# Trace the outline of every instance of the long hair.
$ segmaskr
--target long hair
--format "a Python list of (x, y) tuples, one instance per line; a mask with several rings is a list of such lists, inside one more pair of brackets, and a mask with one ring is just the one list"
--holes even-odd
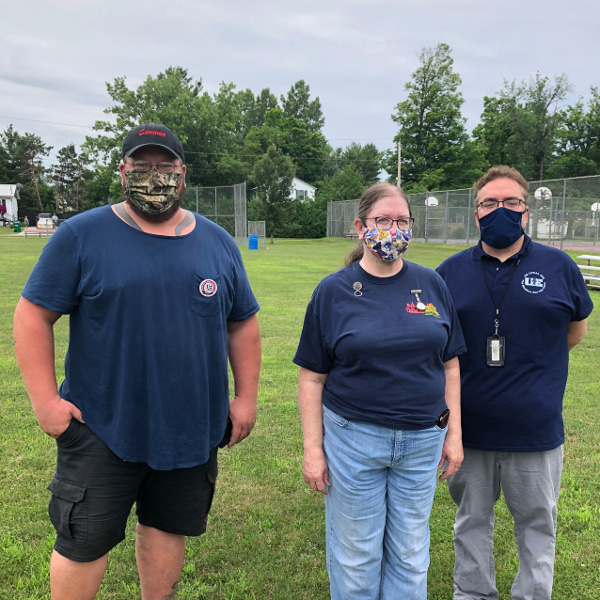
[[(385, 197), (394, 196), (399, 196), (405, 200), (408, 206), (410, 216), (412, 217), (412, 211), (407, 197), (402, 189), (388, 183), (378, 183), (367, 188), (360, 200), (356, 218), (358, 218), (365, 225), (365, 220), (373, 205), (379, 200)], [(344, 266), (347, 266), (361, 259), (364, 253), (364, 243), (362, 238), (355, 247), (349, 252), (345, 258)]]

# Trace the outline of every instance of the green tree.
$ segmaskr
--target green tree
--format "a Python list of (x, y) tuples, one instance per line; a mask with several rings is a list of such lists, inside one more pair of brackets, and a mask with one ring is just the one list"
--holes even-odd
[(10, 168), (11, 162), (9, 154), (3, 143), (5, 141), (1, 133), (0, 136), (0, 182), (9, 182), (11, 177), (11, 172)]
[(275, 95), (271, 92), (269, 88), (264, 88), (256, 97), (254, 102), (244, 115), (244, 128), (247, 132), (253, 127), (259, 127), (265, 124), (265, 115), (271, 110), (279, 106)]
[[(469, 142), (461, 109), (464, 100), (459, 90), (462, 81), (458, 73), (454, 72), (450, 46), (440, 42), (434, 49), (429, 48), (423, 49), (419, 57), (420, 65), (404, 88), (408, 93), (406, 100), (398, 103), (391, 119), (401, 127), (393, 141), (401, 143), (403, 188), (411, 191), (421, 186), (423, 181), (434, 182), (436, 188), (455, 188), (471, 182), (469, 172), (481, 172), (481, 154)], [(386, 169), (389, 173), (397, 173), (397, 149), (387, 154)]]
[(6, 176), (10, 179), (10, 183), (22, 183), (23, 187), (20, 192), (21, 208), (36, 208), (41, 211), (51, 208), (52, 191), (45, 180), (48, 170), (43, 164), (43, 159), (48, 156), (52, 147), (45, 144), (40, 137), (30, 133), (20, 134), (10, 125), (1, 135), (1, 144), (5, 150), (6, 161), (5, 165)]
[(557, 151), (548, 175), (552, 177), (575, 177), (600, 174), (600, 94), (597, 87), (591, 86), (591, 97), (588, 102), (586, 111), (584, 104), (581, 100), (573, 106), (569, 106), (561, 115), (561, 125), (557, 131)]
[[(303, 121), (294, 116), (289, 116), (276, 123), (271, 123), (281, 131), (281, 146), (283, 151), (291, 157), (295, 164), (296, 176), (305, 181), (312, 184), (322, 176), (323, 168), (329, 149), (327, 141), (319, 131), (311, 132)], [(276, 111), (270, 111), (267, 115), (267, 123), (269, 118)]]
[[(557, 134), (562, 122), (560, 104), (566, 97), (571, 88), (568, 78), (564, 74), (556, 77), (552, 83), (548, 78), (538, 73), (527, 82), (505, 82), (504, 88), (500, 93), (499, 101), (488, 103), (496, 108), (495, 113), (487, 112), (485, 126), (476, 132), (477, 139), (489, 150), (496, 139), (502, 152), (497, 156), (521, 172), (526, 179), (540, 180), (544, 178), (546, 168), (551, 166), (553, 155), (557, 145)], [(531, 213), (532, 230), (537, 237), (537, 225), (542, 201), (532, 198)], [(487, 157), (496, 157), (493, 153)]]
[(318, 182), (315, 198), (316, 202), (326, 211), (328, 202), (347, 200), (360, 198), (368, 185), (363, 174), (357, 168), (355, 164), (347, 164), (338, 172), (331, 176), (325, 177), (322, 181)]
[(561, 123), (560, 104), (571, 90), (571, 84), (565, 74), (557, 76), (552, 84), (548, 78), (537, 73), (528, 84), (522, 86), (522, 111), (517, 111), (517, 115), (522, 117), (516, 124), (521, 135), (525, 141), (526, 155), (529, 159), (528, 163), (533, 177), (539, 180), (543, 179), (546, 165), (556, 146), (556, 133)]
[(383, 153), (379, 151), (375, 145), (371, 143), (361, 145), (355, 142), (353, 142), (343, 150), (340, 157), (343, 165), (352, 164), (363, 177), (365, 183), (369, 185), (378, 181), (381, 170), (381, 164)]
[(268, 232), (272, 237), (282, 228), (286, 214), (288, 213), (292, 203), (290, 197), (292, 182), (295, 172), (294, 164), (290, 157), (285, 155), (274, 143), (267, 150), (266, 154), (255, 163), (251, 177), (255, 185), (255, 191), (264, 208), (264, 215)]
[(217, 143), (218, 115), (213, 101), (207, 93), (202, 93), (202, 80), (194, 81), (182, 67), (170, 67), (155, 77), (150, 76), (135, 90), (127, 88), (125, 77), (117, 77), (112, 84), (107, 82), (107, 91), (114, 105), (104, 110), (111, 119), (103, 121), (97, 121), (94, 126), (95, 131), (104, 132), (95, 137), (87, 137), (84, 149), (89, 151), (92, 158), (110, 164), (114, 171), (120, 159), (120, 150), (124, 136), (131, 129), (141, 123), (154, 122), (166, 125), (179, 137), (186, 151), (186, 164), (188, 168), (188, 181), (191, 185), (208, 181), (216, 176), (217, 155), (220, 149)]
[[(329, 151), (329, 147), (325, 138), (321, 133), (310, 133), (304, 122), (293, 116), (285, 117), (282, 108), (275, 108), (268, 111), (265, 115), (265, 124), (259, 127), (253, 127), (247, 134), (242, 151), (242, 160), (248, 164), (250, 168), (267, 152), (268, 148), (274, 145), (284, 154), (291, 158), (295, 166), (295, 176), (312, 184), (321, 177), (324, 165)], [(250, 173), (251, 187), (255, 185)]]
[(515, 96), (488, 97), (484, 96), (484, 109), (481, 115), (479, 124), (474, 128), (472, 133), (475, 143), (479, 146), (488, 165), (520, 165), (522, 152), (517, 149), (514, 144), (514, 128), (515, 114), (517, 109)]
[(571, 88), (568, 78), (563, 74), (551, 81), (537, 73), (530, 81), (515, 82), (504, 82), (504, 87), (496, 98), (485, 97), (481, 124), (474, 129), (473, 136), (482, 149), (488, 164), (509, 164), (521, 172), (526, 178), (540, 180), (544, 178), (545, 171), (551, 161), (557, 145), (557, 133), (561, 127), (563, 115), (560, 110), (560, 103), (564, 101)]
[(121, 202), (123, 199), (120, 177), (110, 164), (106, 165), (96, 165), (91, 173), (86, 173), (86, 180), (84, 188), (82, 191), (81, 201), (79, 210), (85, 210), (111, 203)]
[(305, 123), (308, 133), (316, 133), (321, 131), (325, 121), (322, 111), (320, 100), (317, 96), (314, 100), (310, 100), (310, 87), (304, 80), (300, 80), (293, 84), (286, 96), (282, 95), (280, 97), (281, 103), (285, 117), (294, 117)]
[(55, 212), (64, 212), (71, 207), (72, 202), (73, 190), (77, 182), (79, 170), (77, 160), (78, 156), (74, 144), (70, 144), (58, 150), (57, 157), (57, 164), (53, 166), (52, 172), (55, 188)]

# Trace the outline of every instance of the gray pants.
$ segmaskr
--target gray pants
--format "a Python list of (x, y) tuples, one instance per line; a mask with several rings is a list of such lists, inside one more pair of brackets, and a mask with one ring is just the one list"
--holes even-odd
[(508, 509), (512, 513), (519, 558), (519, 569), (511, 589), (512, 600), (551, 600), (553, 577), (558, 499), (563, 460), (563, 451), (561, 446), (550, 451), (511, 453), (465, 449), (465, 458), (459, 471), (447, 480), (450, 494), (458, 508), (454, 529), (455, 562), (454, 573), (454, 600), (498, 600), (493, 553), (494, 507), (502, 488)]

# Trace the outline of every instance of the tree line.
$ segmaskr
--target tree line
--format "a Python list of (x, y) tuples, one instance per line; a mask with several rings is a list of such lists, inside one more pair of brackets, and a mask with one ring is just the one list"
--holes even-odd
[[(233, 83), (222, 83), (217, 93), (211, 95), (181, 67), (171, 67), (155, 76), (149, 76), (137, 89), (128, 88), (125, 76), (106, 84), (111, 103), (104, 111), (107, 119), (94, 122), (95, 135), (88, 136), (78, 150), (73, 143), (58, 150), (54, 164), (46, 165), (51, 148), (37, 135), (17, 132), (12, 125), (0, 134), (0, 182), (21, 184), (21, 208), (62, 213), (85, 210), (123, 197), (117, 172), (122, 141), (127, 131), (143, 121), (167, 124), (181, 140), (185, 148), (188, 187), (232, 185), (246, 180), (248, 193), (248, 216), (253, 220), (266, 220), (269, 234), (298, 237), (322, 237), (325, 233), (327, 201), (356, 198), (385, 171), (396, 184), (398, 148), (382, 152), (374, 145), (353, 143), (344, 148), (331, 146), (322, 132), (325, 121), (319, 98), (311, 98), (309, 85), (301, 79), (279, 98), (266, 87), (257, 94), (249, 89), (238, 90)], [(409, 192), (468, 187), (492, 165), (501, 163), (513, 165), (529, 180), (600, 174), (600, 97), (598, 88), (591, 86), (589, 101), (564, 106), (572, 87), (566, 74), (551, 79), (538, 73), (527, 82), (507, 81), (494, 97), (485, 96), (479, 124), (469, 133), (462, 112), (461, 76), (455, 71), (450, 46), (440, 42), (436, 47), (422, 49), (418, 67), (405, 86), (405, 98), (394, 107), (391, 117), (398, 129), (393, 141), (401, 146), (401, 185)], [(293, 176), (318, 187), (314, 202), (288, 198)]]

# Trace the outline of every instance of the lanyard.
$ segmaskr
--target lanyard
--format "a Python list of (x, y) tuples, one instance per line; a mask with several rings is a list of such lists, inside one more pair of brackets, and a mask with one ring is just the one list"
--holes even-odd
[(496, 316), (494, 322), (495, 327), (495, 331), (494, 336), (498, 337), (499, 321), (499, 311), (509, 286), (520, 262), (520, 257), (518, 258), (506, 285), (499, 304), (497, 306), (490, 286), (490, 285), (486, 276), (485, 269), (483, 262), (483, 255), (481, 259), (483, 277), (491, 299), (493, 303), (495, 308), (495, 312)]

